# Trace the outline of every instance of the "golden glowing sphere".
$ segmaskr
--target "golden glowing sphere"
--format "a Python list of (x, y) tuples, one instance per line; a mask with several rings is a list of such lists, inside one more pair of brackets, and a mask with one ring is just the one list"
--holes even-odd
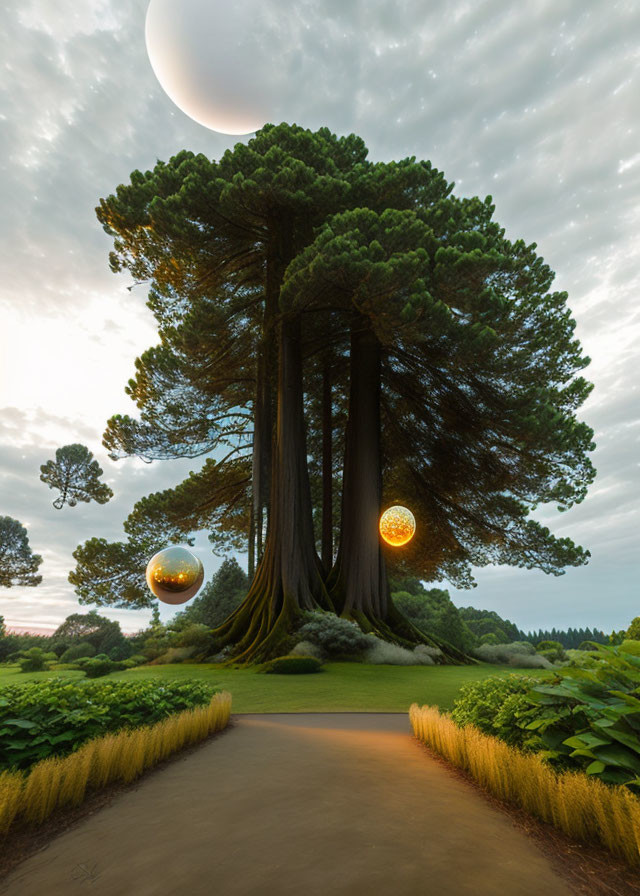
[(184, 603), (196, 594), (203, 581), (204, 575), (203, 565), (200, 560), (184, 547), (170, 547), (159, 552), (152, 557), (147, 566), (146, 573), (146, 579), (148, 586), (154, 595), (162, 602), (174, 605)]
[(396, 546), (401, 546), (407, 543), (413, 538), (416, 528), (416, 522), (414, 517), (410, 510), (403, 506), (395, 505), (385, 510), (380, 519), (379, 528), (381, 536), (389, 545)]

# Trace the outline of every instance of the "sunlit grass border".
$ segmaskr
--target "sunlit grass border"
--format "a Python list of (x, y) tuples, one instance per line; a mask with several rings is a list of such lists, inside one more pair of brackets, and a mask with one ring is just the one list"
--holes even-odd
[(207, 706), (186, 710), (153, 725), (118, 732), (93, 739), (66, 757), (52, 757), (35, 764), (28, 773), (7, 771), (0, 773), (0, 833), (5, 834), (15, 826), (38, 826), (59, 808), (79, 806), (89, 791), (97, 790), (111, 783), (129, 783), (150, 768), (187, 746), (197, 743), (228, 725), (231, 709), (231, 696), (227, 691), (215, 694)]
[(446, 715), (440, 713), (437, 707), (412, 705), (409, 711), (410, 722), (416, 737), (452, 764), (468, 772), (479, 785), (501, 800), (516, 805), (537, 818), (553, 825), (574, 839), (586, 842), (597, 841), (614, 854), (626, 860), (630, 865), (640, 865), (640, 802), (627, 788), (619, 786), (612, 787), (581, 772), (556, 773), (535, 754), (526, 754), (496, 738), (486, 735), (471, 725), (460, 728)]

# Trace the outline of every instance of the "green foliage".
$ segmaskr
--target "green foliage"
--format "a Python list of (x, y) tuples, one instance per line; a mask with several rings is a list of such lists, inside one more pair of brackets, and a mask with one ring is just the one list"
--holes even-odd
[(502, 637), (500, 637), (493, 632), (490, 631), (480, 637), (480, 646), (489, 645), (496, 645), (502, 643), (506, 643), (502, 641)]
[(557, 641), (547, 640), (542, 640), (536, 647), (536, 651), (539, 655), (544, 657), (551, 663), (561, 662), (567, 659), (567, 656), (561, 643)]
[[(502, 618), (494, 611), (479, 609), (470, 606), (459, 608), (460, 615), (471, 632), (479, 639), (479, 643), (492, 643), (505, 644), (520, 640), (520, 634), (517, 626), (508, 620)], [(485, 635), (494, 635), (497, 641), (483, 640)]]
[(86, 642), (80, 642), (80, 643), (73, 645), (65, 650), (60, 657), (60, 661), (63, 663), (71, 663), (79, 658), (86, 657), (91, 657), (95, 655), (96, 649), (93, 644)]
[(57, 658), (55, 654), (51, 652), (45, 652), (41, 647), (32, 647), (24, 653), (23, 657), (19, 663), (22, 672), (31, 672), (42, 671), (48, 668), (51, 662), (55, 662)]
[(52, 502), (55, 508), (60, 509), (66, 504), (71, 507), (77, 506), (78, 501), (88, 503), (93, 500), (100, 504), (106, 504), (114, 494), (110, 487), (99, 481), (103, 471), (87, 447), (81, 444), (75, 443), (57, 449), (55, 461), (51, 460), (42, 465), (40, 479), (51, 488), (59, 490), (61, 494)]
[(626, 639), (640, 641), (640, 616), (636, 616), (632, 621), (629, 627), (626, 632)]
[(551, 650), (562, 651), (562, 644), (557, 641), (548, 640), (544, 640), (539, 642), (536, 646), (537, 651)]
[(183, 710), (207, 704), (214, 690), (207, 683), (141, 680), (129, 682), (75, 682), (60, 678), (0, 688), (0, 770), (11, 768), (25, 769), (50, 755), (67, 755), (89, 739), (125, 728), (132, 729), (153, 723)]
[(550, 630), (542, 630), (527, 633), (520, 631), (518, 637), (522, 640), (526, 640), (535, 645), (544, 640), (548, 640), (558, 642), (566, 649), (579, 649), (581, 642), (590, 641), (601, 644), (610, 644), (609, 637), (605, 635), (602, 630), (586, 628), (573, 628), (571, 627), (566, 630), (557, 630), (555, 627)]
[(46, 650), (53, 649), (55, 645), (52, 644), (52, 640), (49, 636), (26, 633), (21, 634), (9, 632), (4, 637), (0, 637), (0, 662), (13, 661), (17, 661), (24, 652), (32, 647), (36, 646), (41, 647)]
[(506, 664), (520, 668), (532, 668), (543, 669), (550, 668), (551, 663), (546, 657), (536, 654), (532, 644), (526, 642), (514, 642), (510, 644), (484, 644), (472, 650), (472, 655), (483, 662), (493, 664)]
[(270, 674), (305, 674), (319, 672), (322, 670), (322, 662), (315, 657), (298, 655), (294, 655), (275, 658), (262, 665), (262, 672)]
[(42, 576), (36, 574), (38, 568), (42, 562), (42, 557), (32, 553), (26, 529), (16, 520), (7, 516), (0, 516), (0, 586), (11, 587), (15, 585), (26, 586), (37, 586), (42, 580)]
[(87, 678), (92, 679), (108, 675), (115, 671), (119, 671), (124, 668), (122, 663), (114, 661), (103, 654), (95, 657), (86, 658), (86, 661), (82, 664), (82, 668)]
[(452, 602), (448, 590), (433, 588), (428, 590), (417, 580), (407, 579), (411, 591), (394, 591), (391, 596), (396, 607), (419, 629), (429, 635), (434, 635), (465, 651), (469, 651), (476, 641), (475, 637), (467, 626), (459, 611)]
[(635, 656), (640, 656), (640, 641), (636, 640), (624, 640), (620, 646), (620, 650), (624, 653), (629, 653)]
[(609, 637), (608, 643), (613, 646), (619, 646), (625, 641), (626, 637), (626, 630), (621, 630), (617, 632), (613, 630)]
[(592, 654), (589, 665), (581, 668), (565, 667), (553, 682), (535, 685), (529, 697), (536, 703), (536, 717), (527, 727), (539, 734), (547, 748), (546, 757), (566, 767), (577, 766), (609, 783), (626, 784), (640, 791), (640, 658), (616, 648), (599, 646), (598, 651)]
[(175, 617), (173, 625), (178, 628), (183, 629), (194, 624), (203, 625), (209, 628), (216, 628), (237, 608), (248, 591), (248, 581), (247, 576), (234, 557), (224, 559), (221, 565), (212, 578), (186, 609)]
[(75, 646), (80, 642), (85, 642), (91, 644), (97, 653), (108, 653), (115, 648), (127, 649), (127, 642), (123, 635), (118, 622), (99, 615), (95, 609), (85, 614), (75, 613), (68, 616), (52, 635), (51, 640), (53, 645), (63, 645), (64, 649)]
[(532, 679), (527, 676), (511, 674), (503, 677), (493, 676), (481, 681), (464, 685), (454, 703), (451, 716), (460, 728), (470, 723), (485, 733), (499, 737), (509, 744), (531, 749), (536, 739), (519, 725), (521, 720), (526, 725), (533, 717), (535, 711), (527, 697), (532, 685)]
[(356, 623), (347, 620), (330, 613), (313, 612), (305, 615), (303, 625), (295, 632), (296, 641), (307, 641), (321, 648), (327, 656), (348, 655), (358, 654), (375, 644), (375, 639), (363, 632)]

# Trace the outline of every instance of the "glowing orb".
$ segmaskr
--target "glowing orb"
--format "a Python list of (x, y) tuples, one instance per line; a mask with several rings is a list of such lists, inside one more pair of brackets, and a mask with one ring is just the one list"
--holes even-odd
[(399, 505), (395, 505), (385, 510), (380, 519), (379, 528), (381, 536), (389, 545), (396, 546), (401, 546), (409, 542), (414, 536), (416, 529), (416, 522), (414, 517), (410, 510), (405, 507)]
[(203, 582), (204, 572), (201, 561), (188, 550), (182, 547), (170, 547), (159, 552), (152, 557), (147, 566), (146, 573), (146, 580), (149, 588), (158, 599), (167, 604), (180, 604), (185, 602), (195, 595)]
[(240, 135), (254, 132), (273, 118), (274, 102), (273, 74), (277, 67), (280, 53), (274, 42), (268, 7), (263, 0), (243, 0), (242, 4), (219, 0), (151, 0), (147, 11), (145, 33), (147, 50), (154, 73), (166, 93), (179, 108), (197, 122), (211, 129), (225, 134)]

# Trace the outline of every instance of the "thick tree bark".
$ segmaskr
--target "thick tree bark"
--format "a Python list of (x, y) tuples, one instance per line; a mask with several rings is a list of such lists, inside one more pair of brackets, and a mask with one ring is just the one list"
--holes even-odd
[[(272, 458), (268, 528), (264, 551), (246, 598), (238, 608), (213, 634), (220, 645), (234, 644), (234, 652), (230, 662), (243, 663), (262, 660), (274, 654), (300, 610), (333, 609), (324, 584), (321, 562), (316, 553), (313, 527), (311, 494), (307, 466), (302, 359), (299, 317), (283, 317), (278, 326), (278, 370), (276, 435)], [(267, 305), (277, 289), (276, 302), (286, 265), (292, 256), (292, 240), (284, 228), (268, 256), (267, 269)]]
[(346, 430), (340, 543), (335, 565), (330, 576), (331, 596), (338, 611), (348, 618), (363, 613), (374, 620), (386, 617), (389, 595), (385, 563), (378, 532), (382, 485), (380, 435), (380, 344), (364, 317), (355, 314), (351, 332), (349, 415)]
[(381, 347), (365, 316), (354, 314), (351, 332), (349, 413), (346, 431), (340, 542), (335, 564), (327, 582), (330, 598), (338, 613), (357, 622), (363, 630), (378, 634), (381, 638), (409, 647), (422, 643), (441, 648), (444, 661), (470, 662), (469, 658), (456, 648), (416, 629), (394, 606), (390, 596), (386, 567), (379, 531), (382, 489), (381, 426), (380, 421)]
[(331, 357), (327, 354), (323, 359), (322, 380), (322, 520), (321, 557), (324, 569), (328, 573), (331, 569), (333, 562), (333, 429), (331, 363)]

